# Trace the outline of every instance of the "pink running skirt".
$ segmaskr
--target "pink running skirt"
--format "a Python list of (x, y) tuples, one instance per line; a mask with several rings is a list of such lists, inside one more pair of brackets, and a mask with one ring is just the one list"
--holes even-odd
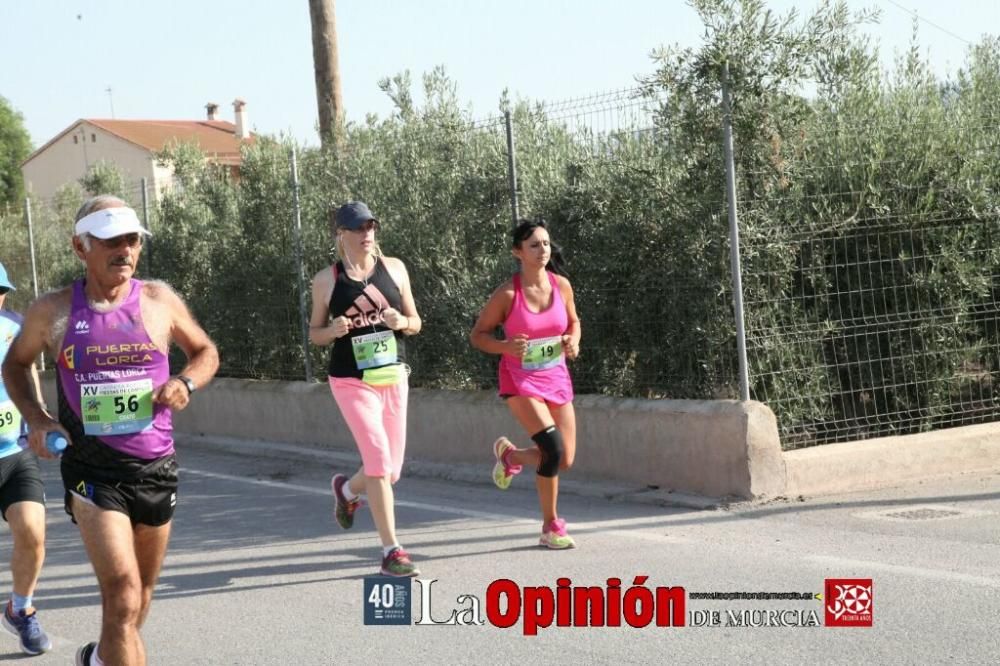
[(504, 354), (501, 359), (499, 370), (499, 395), (504, 398), (515, 396), (532, 397), (554, 405), (562, 405), (573, 401), (574, 393), (571, 379), (565, 362), (554, 367), (542, 370), (525, 370), (519, 367), (519, 360)]

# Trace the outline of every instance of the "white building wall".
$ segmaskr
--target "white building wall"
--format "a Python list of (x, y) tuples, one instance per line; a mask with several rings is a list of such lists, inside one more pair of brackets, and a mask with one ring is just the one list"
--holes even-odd
[(116, 165), (125, 176), (128, 194), (139, 195), (141, 178), (146, 177), (151, 185), (156, 182), (155, 161), (150, 152), (83, 120), (21, 167), (26, 188), (32, 198), (49, 201), (64, 184), (78, 181), (85, 175), (89, 167), (100, 161), (110, 162)]

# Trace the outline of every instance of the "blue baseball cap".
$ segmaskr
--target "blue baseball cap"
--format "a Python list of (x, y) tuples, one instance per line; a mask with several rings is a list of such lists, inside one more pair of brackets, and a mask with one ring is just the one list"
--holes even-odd
[(9, 279), (5, 268), (1, 262), (0, 265), (0, 288), (6, 288), (12, 291), (16, 290), (16, 289)]
[(353, 230), (358, 229), (370, 220), (374, 220), (377, 224), (379, 221), (372, 213), (365, 203), (358, 201), (352, 201), (346, 203), (339, 208), (336, 213), (336, 223), (337, 227)]

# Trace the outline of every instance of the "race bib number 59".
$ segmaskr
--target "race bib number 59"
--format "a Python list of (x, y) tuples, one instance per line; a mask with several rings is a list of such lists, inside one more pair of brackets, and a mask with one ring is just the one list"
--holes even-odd
[(20, 434), (22, 419), (20, 414), (15, 407), (11, 400), (0, 402), (0, 441), (7, 442), (16, 440)]

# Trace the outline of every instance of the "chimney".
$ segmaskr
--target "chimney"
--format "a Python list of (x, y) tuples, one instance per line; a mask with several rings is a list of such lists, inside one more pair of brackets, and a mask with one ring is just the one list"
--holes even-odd
[(211, 102), (209, 102), (205, 107), (207, 111), (207, 121), (216, 121), (217, 119), (218, 104)]
[(245, 109), (246, 102), (238, 97), (233, 103), (235, 117), (236, 133), (237, 138), (242, 139), (248, 139), (250, 136), (250, 132)]

